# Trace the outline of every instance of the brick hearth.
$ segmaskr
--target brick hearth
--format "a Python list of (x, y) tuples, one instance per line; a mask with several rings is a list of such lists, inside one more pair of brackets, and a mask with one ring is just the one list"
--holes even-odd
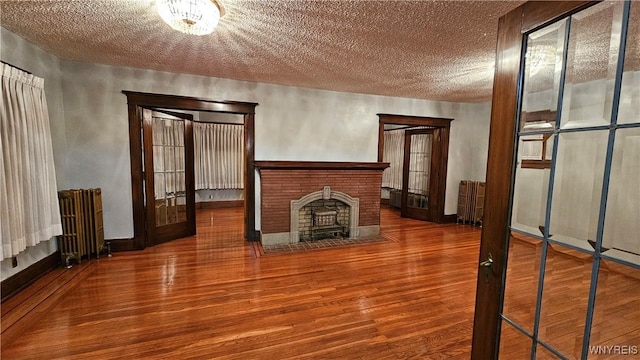
[(258, 161), (256, 165), (260, 172), (261, 196), (261, 236), (263, 244), (272, 244), (291, 243), (290, 235), (291, 205), (291, 200), (298, 200), (311, 193), (322, 191), (325, 186), (329, 186), (332, 192), (339, 192), (359, 200), (358, 230), (356, 233), (361, 237), (378, 235), (380, 222), (380, 195), (382, 172), (389, 165), (385, 163), (362, 163)]

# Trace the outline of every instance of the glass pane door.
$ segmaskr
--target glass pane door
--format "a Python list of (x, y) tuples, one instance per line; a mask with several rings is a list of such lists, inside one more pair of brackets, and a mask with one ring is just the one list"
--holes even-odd
[(195, 234), (195, 192), (192, 185), (193, 173), (193, 145), (191, 122), (187, 114), (159, 110), (155, 111), (144, 109), (145, 163), (147, 170), (145, 174), (146, 192), (147, 230), (147, 234), (151, 245)]
[(517, 147), (504, 292), (499, 358), (580, 359), (610, 358), (626, 355), (639, 356), (640, 335), (640, 154), (640, 2), (605, 1), (526, 35), (519, 125), (517, 131)]
[(404, 175), (403, 179), (404, 183), (403, 190), (403, 205), (402, 210), (403, 216), (429, 221), (433, 221), (430, 203), (430, 199), (432, 184), (431, 178), (432, 172), (432, 152), (433, 146), (434, 130), (429, 129), (405, 131)]
[(154, 174), (155, 189), (154, 193), (156, 220), (156, 227), (186, 221), (185, 155), (184, 138), (184, 121), (167, 118), (156, 115), (153, 119), (153, 140)]

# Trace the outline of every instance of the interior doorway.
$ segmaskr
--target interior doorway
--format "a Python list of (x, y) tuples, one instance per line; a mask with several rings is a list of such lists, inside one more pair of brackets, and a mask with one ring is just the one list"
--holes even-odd
[[(182, 237), (187, 233), (177, 231), (161, 238), (156, 236), (156, 213), (151, 206), (153, 198), (155, 206), (155, 177), (156, 169), (153, 165), (153, 152), (149, 151), (150, 156), (143, 150), (153, 148), (153, 132), (145, 133), (145, 114), (150, 115), (150, 108), (161, 109), (167, 114), (171, 110), (194, 112), (209, 112), (242, 115), (244, 159), (243, 172), (244, 236), (247, 241), (254, 241), (258, 239), (255, 229), (255, 171), (254, 162), (255, 154), (254, 145), (255, 137), (254, 130), (255, 108), (258, 104), (242, 102), (220, 101), (180, 96), (123, 91), (128, 101), (131, 170), (132, 178), (132, 198), (134, 218), (134, 236), (128, 246), (120, 246), (121, 249), (141, 249), (162, 242)], [(191, 234), (195, 234), (195, 189), (193, 172), (185, 171), (190, 166), (184, 166), (184, 185), (185, 226)], [(193, 169), (193, 140), (191, 119), (184, 119), (184, 130), (178, 133), (184, 135), (183, 152), (185, 165), (190, 165)], [(180, 149), (172, 149), (174, 153)], [(188, 141), (192, 143), (186, 147)]]
[(388, 203), (392, 207), (399, 209), (401, 216), (439, 223), (446, 221), (444, 210), (444, 204), (446, 184), (449, 132), (451, 119), (385, 114), (378, 114), (379, 120), (378, 162), (390, 162), (390, 167), (386, 169), (383, 175), (383, 187), (381, 191), (382, 203)]

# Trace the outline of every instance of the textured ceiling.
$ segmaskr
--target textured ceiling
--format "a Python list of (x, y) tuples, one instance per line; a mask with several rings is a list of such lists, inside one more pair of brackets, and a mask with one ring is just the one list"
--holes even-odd
[(154, 0), (5, 1), (1, 0), (1, 26), (61, 58), (97, 63), (277, 84), (350, 92), (447, 101), (474, 102), (489, 100), (491, 95), (498, 17), (519, 6), (524, 1), (370, 1), (221, 0), (226, 12), (213, 34), (200, 37), (182, 34), (171, 29), (157, 15)]

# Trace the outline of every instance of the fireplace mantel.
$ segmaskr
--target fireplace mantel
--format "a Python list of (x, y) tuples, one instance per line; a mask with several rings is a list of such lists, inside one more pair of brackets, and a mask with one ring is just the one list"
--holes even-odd
[(295, 170), (383, 170), (389, 167), (389, 163), (383, 162), (334, 162), (312, 161), (255, 161), (254, 163), (256, 168), (261, 169)]
[[(336, 198), (351, 208), (349, 237), (359, 237), (378, 236), (380, 229), (380, 193), (383, 170), (390, 164), (382, 162), (322, 162), (300, 161), (255, 161), (255, 166), (260, 172), (261, 238), (263, 245), (284, 244), (298, 242), (298, 232), (295, 227), (301, 201), (314, 197), (324, 198), (323, 190), (329, 189), (327, 197)], [(354, 199), (346, 202), (345, 199)]]

